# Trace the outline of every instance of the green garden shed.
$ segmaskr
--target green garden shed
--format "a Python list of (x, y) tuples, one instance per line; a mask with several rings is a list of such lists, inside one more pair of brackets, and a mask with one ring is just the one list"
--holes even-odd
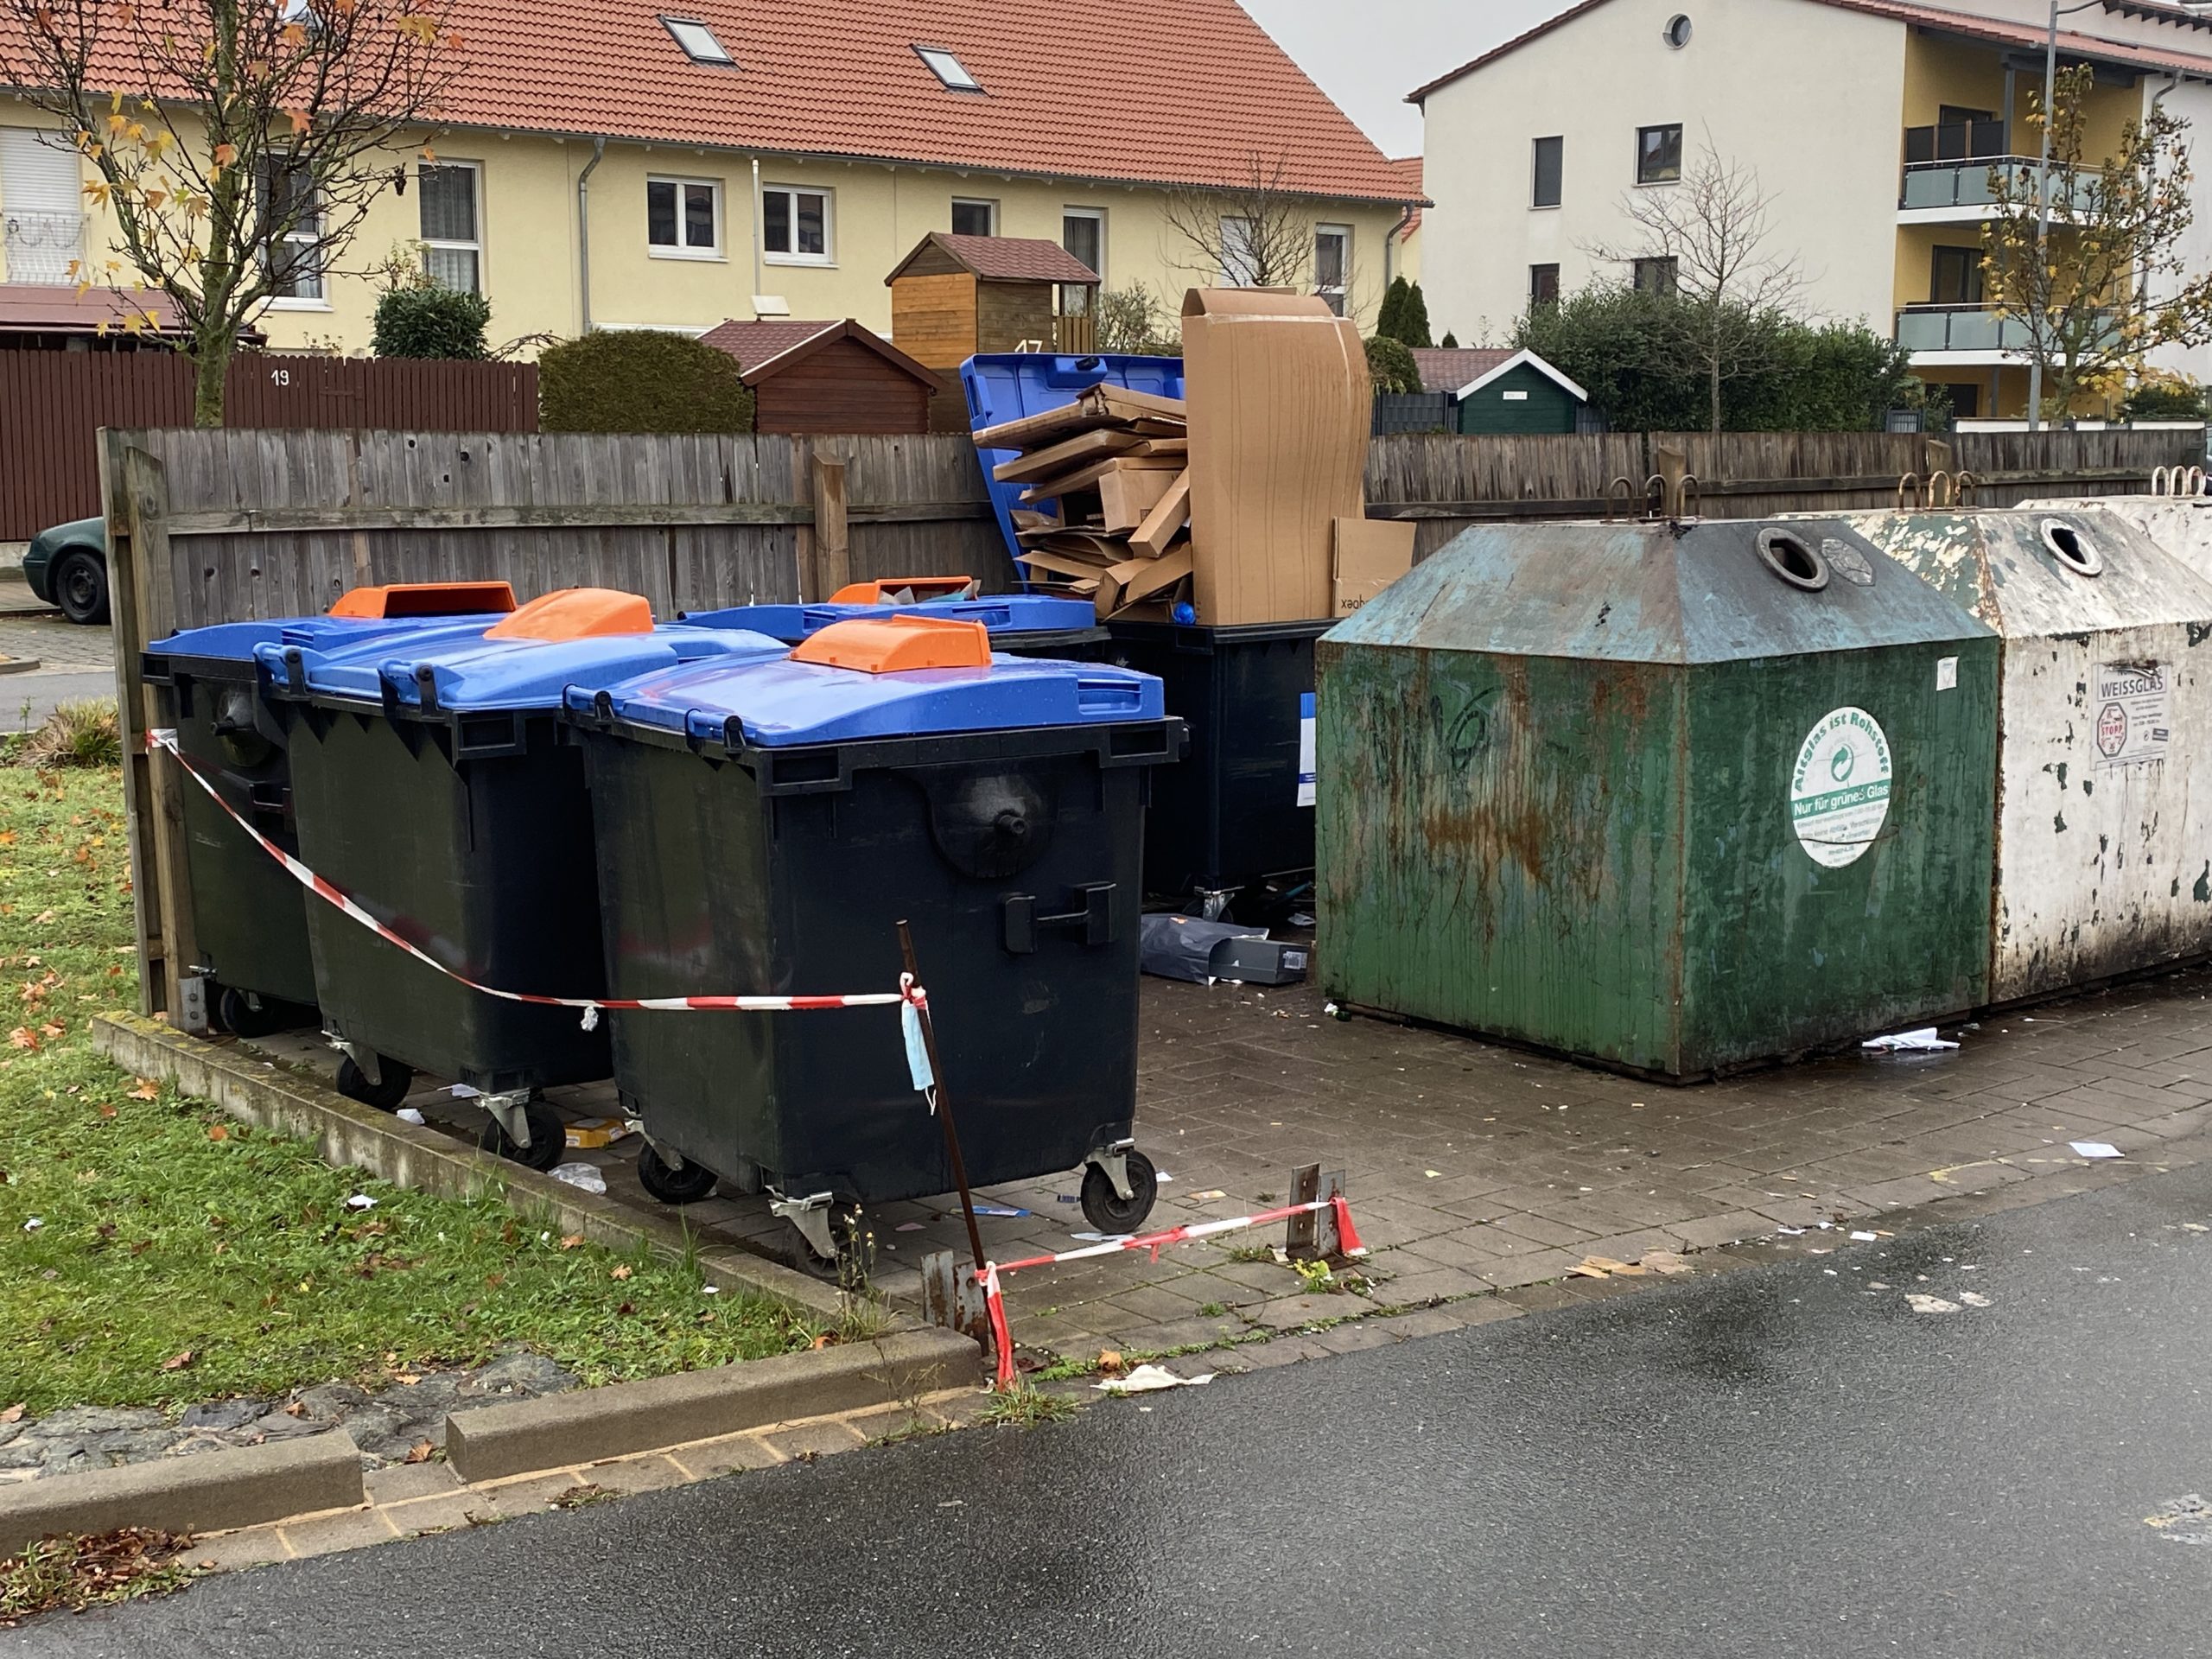
[(1458, 431), (1463, 435), (1519, 435), (1573, 434), (1589, 397), (1581, 387), (1533, 351), (1522, 350), (1510, 355), (1457, 389)]

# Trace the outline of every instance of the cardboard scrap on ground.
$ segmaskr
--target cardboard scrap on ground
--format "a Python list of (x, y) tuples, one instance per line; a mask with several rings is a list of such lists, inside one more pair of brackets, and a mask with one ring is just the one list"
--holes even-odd
[(1930, 1027), (1866, 1039), (1862, 1045), (1863, 1049), (1878, 1052), (1932, 1052), (1958, 1049), (1961, 1045), (1955, 1041), (1940, 1039), (1936, 1027)]
[(1643, 1276), (1655, 1273), (1669, 1275), (1687, 1274), (1694, 1271), (1693, 1264), (1681, 1254), (1671, 1250), (1661, 1249), (1644, 1252), (1635, 1262), (1625, 1262), (1605, 1256), (1590, 1254), (1569, 1271), (1569, 1275), (1598, 1278)]

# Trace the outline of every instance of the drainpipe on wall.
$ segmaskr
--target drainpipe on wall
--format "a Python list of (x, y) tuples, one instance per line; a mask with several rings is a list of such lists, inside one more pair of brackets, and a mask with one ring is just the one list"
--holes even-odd
[(751, 166), (752, 182), (753, 305), (755, 319), (759, 319), (759, 298), (764, 293), (761, 242), (762, 199), (760, 164), (757, 156), (753, 159)]
[(588, 178), (603, 158), (607, 141), (604, 136), (594, 137), (592, 158), (580, 172), (576, 182), (580, 270), (580, 290), (581, 334), (587, 334), (592, 331), (588, 238)]
[(1386, 238), (1385, 251), (1384, 286), (1387, 290), (1394, 277), (1393, 263), (1396, 244), (1410, 224), (1416, 210), (1414, 203), (1402, 204), (1401, 218)]

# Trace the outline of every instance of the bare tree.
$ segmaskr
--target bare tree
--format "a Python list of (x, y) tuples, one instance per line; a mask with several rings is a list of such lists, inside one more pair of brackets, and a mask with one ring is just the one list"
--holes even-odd
[[(74, 273), (80, 286), (160, 291), (174, 307), (195, 373), (194, 422), (221, 424), (226, 372), (240, 334), (272, 296), (315, 295), (378, 196), (402, 179), (409, 130), (419, 128), (461, 65), (445, 0), (0, 0), (0, 79), (66, 124), (56, 138), (89, 159), (99, 178), (84, 188), (90, 204), (112, 212), (118, 257), (83, 259)], [(124, 326), (137, 332), (155, 321), (144, 304), (133, 305)]]
[[(1983, 226), (1983, 292), (2002, 317), (2019, 322), (2045, 394), (2037, 419), (2064, 419), (2080, 393), (2115, 396), (2147, 353), (2160, 347), (2212, 343), (2212, 276), (2188, 270), (2183, 251), (2193, 218), (2189, 123), (2155, 101), (2143, 121), (2128, 123), (2111, 158), (2085, 167), (2085, 108), (2094, 73), (2085, 66), (2059, 73), (2051, 105), (2049, 208), (2038, 193), (2036, 168), (2009, 164), (1990, 169), (1993, 213)], [(2045, 117), (2037, 93), (2030, 121), (2039, 125)]]
[(1181, 187), (1169, 193), (1162, 213), (1169, 235), (1190, 257), (1189, 263), (1212, 281), (1230, 286), (1303, 289), (1310, 285), (1316, 249), (1311, 200), (1285, 187), (1286, 164), (1280, 160), (1271, 164), (1252, 154), (1239, 177), (1224, 188)]
[(1704, 375), (1707, 390), (1709, 430), (1716, 436), (1721, 430), (1724, 387), (1727, 382), (1764, 372), (1776, 314), (1794, 314), (1802, 279), (1796, 259), (1771, 250), (1769, 202), (1755, 170), (1727, 161), (1707, 144), (1675, 184), (1641, 188), (1624, 200), (1623, 210), (1642, 234), (1630, 247), (1603, 245), (1585, 250), (1597, 258), (1635, 265), (1646, 283), (1680, 299), (1682, 343)]

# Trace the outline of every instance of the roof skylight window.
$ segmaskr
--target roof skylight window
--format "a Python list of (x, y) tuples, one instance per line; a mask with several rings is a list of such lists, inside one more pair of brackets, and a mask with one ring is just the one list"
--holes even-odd
[(706, 24), (696, 20), (664, 16), (660, 20), (686, 55), (695, 62), (734, 67), (734, 60)]
[(950, 50), (916, 44), (913, 48), (944, 86), (951, 90), (981, 92), (984, 91), (981, 84), (964, 67), (957, 57)]

